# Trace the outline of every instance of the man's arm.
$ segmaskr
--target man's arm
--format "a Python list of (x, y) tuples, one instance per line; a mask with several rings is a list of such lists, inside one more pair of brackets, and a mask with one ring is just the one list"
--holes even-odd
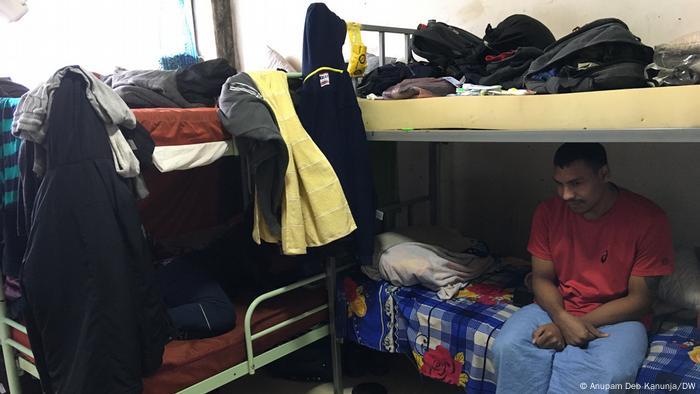
[(652, 303), (653, 293), (658, 282), (658, 278), (654, 277), (649, 277), (631, 276), (628, 283), (628, 294), (621, 298), (606, 303), (597, 308), (583, 317), (584, 320), (597, 327), (604, 325), (614, 324), (624, 321), (632, 321), (639, 320), (649, 312)]
[(537, 304), (548, 313), (551, 318), (555, 321), (555, 317), (565, 311), (563, 305), (563, 299), (556, 286), (557, 280), (554, 268), (553, 262), (537, 258), (532, 256), (532, 284), (533, 290)]
[(532, 261), (533, 270), (532, 283), (536, 301), (539, 306), (547, 312), (554, 323), (560, 330), (567, 344), (578, 346), (585, 346), (590, 340), (607, 335), (599, 331), (590, 323), (570, 314), (564, 309), (563, 300), (556, 285), (557, 280), (553, 262), (537, 258), (533, 256)]

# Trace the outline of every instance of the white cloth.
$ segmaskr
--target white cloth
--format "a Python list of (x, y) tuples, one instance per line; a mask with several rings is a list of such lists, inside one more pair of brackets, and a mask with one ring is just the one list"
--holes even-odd
[(493, 257), (479, 257), (471, 254), (442, 251), (440, 255), (421, 243), (407, 242), (390, 247), (383, 252), (379, 260), (379, 272), (382, 277), (397, 286), (409, 286), (420, 284), (433, 291), (437, 291), (438, 297), (442, 299), (450, 299), (465, 285), (467, 281), (489, 271), (494, 265)]
[[(59, 86), (67, 72), (72, 72), (80, 76), (87, 82), (86, 95), (92, 106), (105, 125), (112, 151), (116, 170), (119, 175), (129, 178), (137, 176), (140, 172), (139, 163), (130, 146), (119, 129), (119, 125), (130, 129), (136, 126), (136, 120), (132, 112), (118, 95), (108, 86), (98, 79), (91, 73), (78, 66), (68, 66), (58, 70), (53, 76), (43, 84), (23, 95), (14, 114), (12, 128), (12, 134), (16, 137), (40, 144), (44, 141), (49, 121), (49, 113), (53, 97), (53, 93)], [(34, 165), (34, 172), (41, 176), (45, 171), (46, 153), (39, 150)]]
[(236, 149), (232, 140), (194, 144), (167, 146), (159, 146), (155, 147), (152, 158), (155, 166), (160, 172), (165, 172), (190, 169), (207, 165), (224, 156), (236, 155)]

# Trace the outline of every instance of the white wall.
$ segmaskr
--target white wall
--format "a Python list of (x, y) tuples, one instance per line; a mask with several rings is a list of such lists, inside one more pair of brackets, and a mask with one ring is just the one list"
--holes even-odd
[[(441, 222), (455, 226), (473, 236), (486, 240), (497, 252), (524, 256), (532, 212), (537, 203), (554, 192), (551, 177), (551, 157), (558, 144), (520, 144), (495, 143), (491, 144), (443, 144)], [(370, 24), (412, 27), (429, 19), (437, 19), (466, 29), (481, 36), (488, 22), (494, 25), (512, 13), (526, 13), (545, 23), (557, 38), (567, 34), (572, 28), (602, 17), (618, 17), (627, 23), (633, 32), (649, 45), (659, 44), (683, 34), (699, 30), (700, 2), (692, 0), (669, 0), (661, 2), (646, 0), (532, 0), (510, 1), (481, 0), (386, 1), (374, 0), (354, 1), (326, 0), (330, 9), (346, 20)], [(696, 245), (700, 243), (700, 146), (693, 144), (606, 144), (615, 183), (651, 198), (664, 208), (670, 217), (676, 242)], [(268, 45), (297, 63), (301, 57), (304, 17), (309, 1), (293, 0), (284, 1), (238, 0), (236, 6), (243, 69), (254, 69), (268, 63), (262, 50)], [(401, 194), (405, 197), (419, 195), (427, 190), (427, 148), (425, 144), (407, 143), (399, 145)], [(392, 42), (395, 55), (401, 56), (403, 44), (400, 38)], [(364, 41), (376, 54), (376, 46), (369, 32)], [(422, 210), (417, 217), (427, 221), (427, 210)]]
[[(646, 43), (653, 46), (688, 32), (699, 30), (700, 2), (693, 0), (667, 0), (663, 1), (641, 0), (434, 0), (326, 0), (328, 7), (345, 20), (369, 24), (413, 28), (429, 19), (435, 19), (466, 29), (479, 36), (483, 35), (486, 26), (490, 23), (494, 26), (511, 14), (522, 13), (535, 17), (549, 27), (557, 38), (565, 35), (575, 27), (602, 17), (618, 17), (627, 23), (632, 31)], [(243, 70), (263, 67), (267, 63), (264, 50), (267, 44), (298, 65), (301, 58), (304, 21), (307, 6), (314, 2), (305, 0), (233, 0), (236, 11)], [(366, 32), (365, 40), (370, 50), (376, 52), (376, 34)], [(398, 56), (402, 55), (403, 41), (399, 36), (390, 42)]]

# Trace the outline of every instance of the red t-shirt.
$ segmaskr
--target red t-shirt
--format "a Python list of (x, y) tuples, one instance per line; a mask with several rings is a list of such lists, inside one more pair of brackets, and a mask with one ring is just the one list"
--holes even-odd
[(660, 276), (670, 274), (673, 270), (673, 249), (669, 224), (664, 212), (650, 200), (621, 188), (612, 208), (597, 220), (587, 220), (581, 215), (573, 212), (559, 196), (540, 203), (534, 214), (528, 249), (532, 255), (543, 260), (552, 261), (559, 282), (558, 289), (563, 298), (565, 310), (578, 317), (592, 311), (602, 304), (626, 296), (630, 276)]

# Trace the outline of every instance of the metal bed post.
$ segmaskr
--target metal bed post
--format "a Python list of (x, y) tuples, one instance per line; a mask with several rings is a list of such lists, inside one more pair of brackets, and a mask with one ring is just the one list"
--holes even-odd
[(381, 31), (377, 34), (379, 34), (379, 65), (384, 67), (385, 63), (385, 32)]
[(326, 283), (328, 295), (329, 332), (330, 331), (331, 350), (333, 377), (334, 394), (343, 394), (342, 373), (342, 365), (340, 344), (341, 340), (337, 337), (335, 308), (336, 304), (336, 256), (329, 256), (326, 260)]
[(17, 362), (14, 349), (9, 344), (10, 334), (9, 327), (7, 323), (6, 312), (6, 301), (4, 293), (4, 282), (1, 275), (0, 276), (0, 341), (2, 349), (8, 385), (9, 392), (13, 394), (21, 394), (22, 391), (20, 386)]
[(410, 44), (410, 36), (414, 33), (415, 29), (398, 28), (383, 26), (361, 24), (361, 30), (368, 31), (378, 32), (379, 36), (379, 62), (380, 66), (385, 65), (385, 33), (403, 34), (405, 38), (405, 51), (406, 57), (405, 61), (408, 63), (412, 58)]
[(439, 218), (439, 207), (440, 203), (439, 199), (440, 195), (439, 191), (440, 185), (440, 150), (439, 143), (435, 142), (429, 142), (429, 166), (428, 170), (429, 184), (430, 218), (430, 223), (437, 226)]

